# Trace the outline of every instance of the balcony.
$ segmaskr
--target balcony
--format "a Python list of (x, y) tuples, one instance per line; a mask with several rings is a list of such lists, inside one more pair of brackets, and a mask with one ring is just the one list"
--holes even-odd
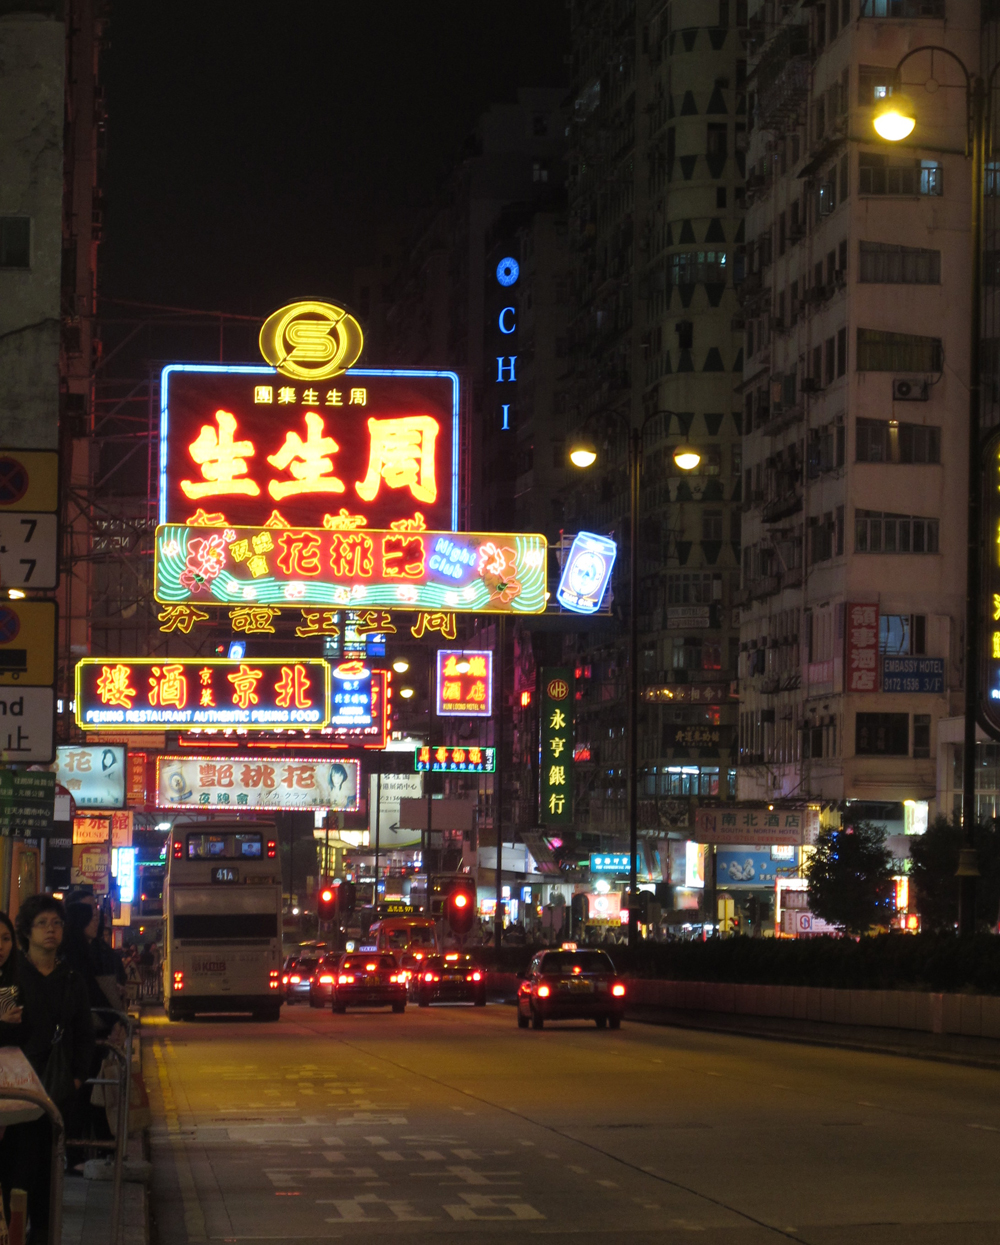
[(797, 513), (801, 512), (803, 503), (802, 494), (794, 488), (770, 500), (762, 507), (762, 521), (766, 524), (772, 524)]

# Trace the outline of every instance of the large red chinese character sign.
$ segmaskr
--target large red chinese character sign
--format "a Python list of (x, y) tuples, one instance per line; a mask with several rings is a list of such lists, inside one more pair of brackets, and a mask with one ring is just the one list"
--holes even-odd
[(452, 372), (352, 369), (322, 380), (291, 377), (266, 366), (183, 365), (166, 366), (161, 377), (160, 523), (253, 526), (284, 523), (292, 527), (344, 529), (453, 530), (458, 527), (458, 379)]
[(96, 730), (123, 727), (133, 730), (160, 730), (172, 727), (224, 727), (248, 730), (297, 729), (321, 729), (331, 721), (331, 679), (329, 663), (319, 659), (255, 659), (248, 661), (196, 658), (170, 659), (111, 659), (82, 659), (76, 667), (76, 721), (81, 730)]

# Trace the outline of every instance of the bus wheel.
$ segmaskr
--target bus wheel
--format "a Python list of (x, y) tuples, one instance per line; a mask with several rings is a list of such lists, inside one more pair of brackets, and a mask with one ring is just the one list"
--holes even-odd
[(167, 1015), (169, 1020), (173, 1022), (180, 1021), (187, 1018), (187, 1012), (181, 1008), (182, 1007), (171, 999), (167, 1004)]

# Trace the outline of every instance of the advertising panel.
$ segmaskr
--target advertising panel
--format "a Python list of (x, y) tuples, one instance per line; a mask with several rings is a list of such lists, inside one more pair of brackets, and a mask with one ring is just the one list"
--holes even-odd
[(37, 771), (2, 769), (0, 773), (0, 833), (11, 834), (19, 831), (31, 835), (51, 828), (54, 820), (56, 779), (54, 775)]
[(468, 651), (438, 650), (436, 660), (437, 686), (437, 716), (456, 716), (487, 717), (491, 716), (493, 699), (492, 651)]
[(327, 520), (344, 528), (386, 528), (408, 519), (430, 529), (450, 531), (458, 527), (459, 380), (453, 372), (354, 369), (321, 381), (282, 376), (268, 366), (177, 364), (164, 367), (161, 377), (159, 523), (188, 525), (207, 513), (229, 525), (264, 526), (276, 510), (285, 525), (321, 528)]
[(376, 824), (375, 809), (379, 807), (378, 822), (378, 835), (381, 850), (397, 850), (421, 845), (420, 829), (400, 828), (400, 814), (401, 800), (419, 799), (423, 794), (423, 776), (417, 773), (384, 773), (370, 776), (371, 796), (369, 807), (370, 844), (374, 847), (376, 835)]
[(548, 667), (541, 670), (542, 699), (540, 709), (541, 751), (540, 774), (540, 823), (547, 825), (567, 825), (573, 822), (573, 757), (574, 725), (573, 672), (571, 668)]
[(879, 608), (877, 604), (850, 604), (846, 606), (847, 622), (845, 634), (846, 654), (847, 690), (853, 692), (876, 692), (878, 688), (878, 658)]
[(631, 858), (629, 853), (590, 853), (590, 873), (609, 874), (628, 874), (630, 870), (630, 864)]
[(92, 887), (95, 895), (101, 896), (107, 894), (109, 889), (110, 863), (110, 848), (105, 844), (74, 844), (72, 848), (71, 884), (75, 886), (88, 885)]
[(55, 763), (51, 767), (57, 782), (71, 794), (78, 808), (124, 808), (126, 801), (126, 748), (121, 745), (71, 745), (57, 747)]
[(266, 730), (278, 727), (322, 728), (330, 721), (330, 665), (321, 659), (256, 658), (245, 662), (222, 659), (114, 659), (86, 658), (76, 664), (76, 723), (82, 730), (100, 730), (126, 725), (133, 731), (160, 731), (169, 726), (212, 727), (237, 727), (248, 730)]
[(617, 551), (616, 543), (608, 537), (581, 531), (575, 537), (563, 567), (556, 593), (557, 600), (563, 608), (582, 614), (592, 614), (598, 611), (611, 578)]
[(162, 604), (309, 606), (361, 608), (383, 606), (404, 610), (538, 614), (545, 611), (547, 541), (537, 534), (447, 532), (418, 529), (402, 530), (171, 525), (157, 528), (154, 547), (155, 599)]
[(716, 874), (718, 887), (736, 889), (743, 887), (773, 886), (778, 874), (787, 875), (796, 872), (798, 863), (797, 858), (790, 861), (773, 859), (770, 850), (732, 846), (716, 848)]
[(887, 656), (883, 658), (882, 681), (882, 692), (942, 694), (945, 689), (944, 658), (916, 657), (893, 657)]
[(360, 761), (345, 758), (334, 761), (313, 758), (244, 756), (220, 758), (168, 755), (157, 757), (156, 802), (158, 808), (173, 809), (184, 807), (222, 809), (229, 811), (256, 808), (329, 809), (344, 811), (358, 811)]
[(495, 771), (495, 751), (493, 747), (467, 746), (424, 746), (415, 751), (414, 769), (418, 772), (491, 773)]

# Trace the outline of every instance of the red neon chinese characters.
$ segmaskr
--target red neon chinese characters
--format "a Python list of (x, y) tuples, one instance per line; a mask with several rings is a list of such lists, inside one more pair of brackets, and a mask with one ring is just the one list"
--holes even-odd
[(258, 669), (252, 669), (245, 663), (241, 663), (238, 671), (227, 675), (228, 680), (233, 684), (234, 692), (232, 703), (238, 707), (245, 710), (249, 708), (251, 704), (255, 705), (259, 703), (259, 698), (256, 692), (257, 683), (263, 676), (263, 671)]
[(304, 531), (282, 531), (277, 540), (281, 551), (277, 559), (279, 568), (287, 575), (294, 577), (313, 577), (321, 572), (320, 554), (321, 542), (318, 535)]
[(187, 698), (187, 685), (183, 665), (171, 664), (161, 667), (154, 665), (151, 669), (148, 698), (150, 705), (154, 706), (158, 704), (162, 707), (173, 706), (181, 710), (185, 707)]
[(311, 682), (303, 666), (296, 664), (291, 667), (281, 666), (281, 679), (275, 685), (276, 698), (275, 703), (282, 708), (294, 707), (300, 709), (310, 708), (313, 702), (306, 694), (311, 686)]
[(324, 420), (317, 412), (307, 412), (305, 416), (307, 435), (305, 443), (296, 432), (288, 432), (282, 446), (276, 454), (267, 456), (267, 461), (281, 470), (288, 468), (294, 480), (285, 482), (270, 480), (268, 490), (273, 499), (280, 500), (290, 495), (314, 492), (327, 493), (344, 493), (345, 484), (333, 474), (333, 461), (331, 456), (341, 448), (333, 438), (324, 436)]
[(127, 709), (132, 709), (131, 699), (138, 694), (130, 685), (130, 667), (120, 664), (111, 667), (107, 666), (102, 667), (102, 672), (97, 682), (96, 689), (103, 704), (117, 706)]
[(256, 454), (252, 441), (234, 441), (237, 422), (233, 414), (219, 409), (215, 415), (218, 431), (209, 425), (203, 425), (196, 440), (189, 445), (188, 450), (193, 461), (200, 466), (204, 482), (181, 481), (180, 486), (187, 498), (193, 499), (224, 494), (242, 494), (256, 497), (260, 491), (256, 481), (241, 478), (248, 472), (247, 458)]
[(421, 579), (425, 573), (425, 549), (423, 540), (418, 536), (392, 536), (383, 538), (383, 574), (387, 577)]
[(409, 488), (414, 498), (425, 503), (435, 502), (437, 495), (434, 456), (435, 444), (439, 429), (438, 421), (429, 416), (409, 416), (400, 418), (379, 420), (371, 417), (367, 422), (371, 438), (369, 462), (365, 479), (355, 485), (358, 495), (368, 502), (377, 496), (383, 478), (390, 488)]
[(373, 542), (370, 537), (362, 533), (338, 533), (334, 534), (331, 540), (331, 569), (334, 575), (340, 578), (370, 577), (374, 571)]

